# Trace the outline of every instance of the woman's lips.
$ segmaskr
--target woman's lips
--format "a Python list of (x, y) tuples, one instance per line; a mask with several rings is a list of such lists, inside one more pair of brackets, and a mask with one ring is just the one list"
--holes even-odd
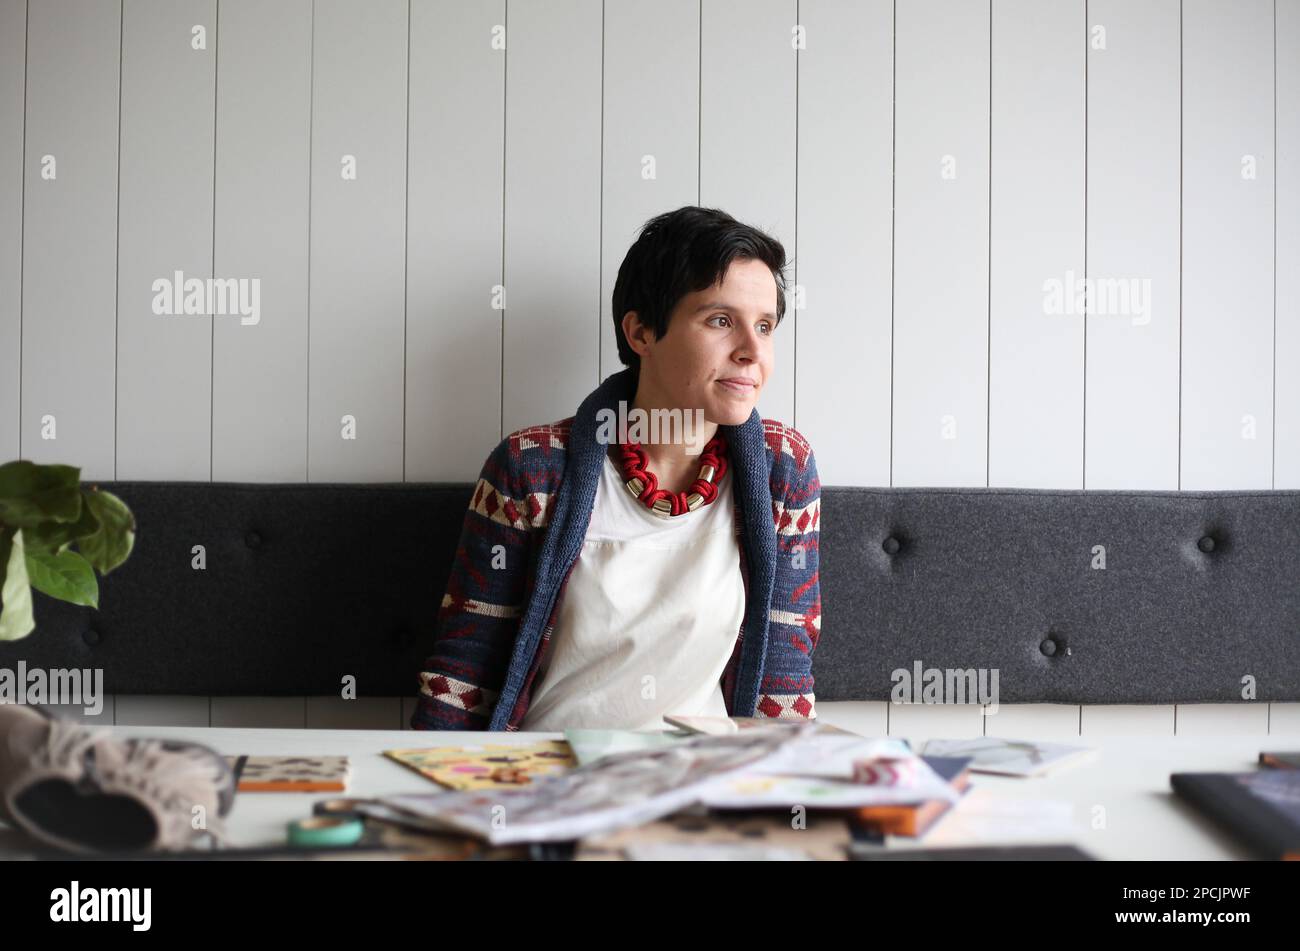
[(750, 394), (755, 390), (754, 385), (733, 383), (728, 381), (717, 381), (725, 388), (733, 392), (740, 394)]

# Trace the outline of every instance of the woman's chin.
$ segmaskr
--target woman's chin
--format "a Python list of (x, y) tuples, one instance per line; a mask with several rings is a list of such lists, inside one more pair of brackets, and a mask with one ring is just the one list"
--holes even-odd
[(709, 419), (719, 425), (726, 425), (735, 426), (744, 424), (752, 414), (753, 408), (752, 403), (741, 403), (737, 401), (724, 406), (716, 407), (712, 413), (706, 414)]

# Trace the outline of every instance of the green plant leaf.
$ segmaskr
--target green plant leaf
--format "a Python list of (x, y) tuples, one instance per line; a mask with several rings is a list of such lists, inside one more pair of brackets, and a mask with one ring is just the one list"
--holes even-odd
[(66, 602), (98, 608), (98, 585), (91, 566), (80, 554), (72, 551), (64, 551), (55, 555), (27, 552), (25, 561), (31, 586), (42, 593)]
[(26, 569), (22, 530), (0, 531), (0, 569), (5, 570), (0, 582), (0, 641), (18, 640), (27, 636), (34, 628), (31, 591)]
[(79, 468), (55, 464), (39, 465), (26, 460), (19, 460), (0, 466), (0, 522), (22, 528), (31, 527), (43, 521), (74, 521), (79, 518), (81, 510)]
[(86, 536), (78, 536), (77, 545), (81, 553), (101, 574), (106, 575), (125, 561), (133, 549), (135, 529), (134, 517), (123, 501), (111, 493), (99, 490), (97, 486), (93, 486), (85, 494), (85, 503), (99, 523), (97, 530)]
[(77, 539), (91, 535), (98, 531), (100, 523), (88, 503), (82, 503), (80, 517), (72, 522), (45, 521), (24, 530), (24, 544), (27, 551), (54, 554), (62, 551)]

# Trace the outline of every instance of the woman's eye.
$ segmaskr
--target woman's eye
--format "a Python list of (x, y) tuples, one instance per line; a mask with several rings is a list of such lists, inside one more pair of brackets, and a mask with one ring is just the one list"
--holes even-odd
[[(728, 315), (724, 314), (717, 314), (712, 316), (709, 320), (715, 320), (720, 318), (726, 320), (730, 319)], [(764, 320), (763, 324), (769, 328), (767, 332), (769, 336), (772, 332), (772, 326), (770, 322)]]

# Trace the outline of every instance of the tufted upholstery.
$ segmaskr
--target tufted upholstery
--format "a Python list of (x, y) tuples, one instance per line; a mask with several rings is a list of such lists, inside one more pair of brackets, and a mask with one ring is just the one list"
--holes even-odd
[[(1259, 701), (1300, 701), (1300, 492), (1151, 492), (823, 487), (821, 525), (822, 638), (813, 660), (818, 701), (889, 699), (892, 670), (922, 667), (998, 669), (1000, 702), (1177, 703), (1240, 701), (1243, 676), (1254, 677)], [(125, 499), (138, 517), (137, 547), (128, 563), (101, 582), (101, 609), (93, 612), (36, 595), (37, 630), (26, 640), (0, 646), (0, 667), (103, 667), (107, 693), (277, 696), (336, 694), (345, 675), (355, 676), (359, 696), (413, 695), (472, 488), (469, 484), (291, 484), (99, 482)], [(207, 568), (190, 567), (201, 544)]]

